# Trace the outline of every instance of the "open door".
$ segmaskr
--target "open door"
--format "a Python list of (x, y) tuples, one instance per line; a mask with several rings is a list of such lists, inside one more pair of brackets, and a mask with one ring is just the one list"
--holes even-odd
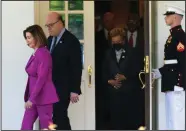
[(75, 104), (70, 104), (69, 109), (69, 116), (72, 129), (73, 130), (94, 130), (95, 128), (95, 95), (94, 68), (94, 33), (91, 32), (94, 31), (94, 1), (82, 1), (84, 0), (76, 1), (65, 1), (61, 0), (63, 1), (35, 1), (35, 24), (38, 24), (43, 27), (44, 31), (48, 37), (48, 35), (47, 30), (44, 25), (45, 25), (45, 22), (47, 14), (51, 11), (53, 11), (57, 12), (61, 14), (65, 22), (65, 27), (75, 35), (79, 40), (82, 46), (82, 50), (83, 54), (82, 58), (83, 60), (83, 70), (81, 86), (82, 92), (79, 103)]
[[(150, 1), (144, 1), (144, 34), (145, 38), (144, 53), (144, 70), (143, 70), (139, 73), (139, 77), (141, 82), (143, 86), (142, 89), (145, 90), (145, 123), (144, 127), (141, 128), (141, 130), (152, 130), (153, 123), (152, 122), (152, 115), (153, 117), (152, 108), (152, 98), (153, 100), (152, 93), (154, 81), (152, 78), (151, 66), (152, 64), (152, 57), (151, 53), (152, 45), (153, 24), (152, 19), (154, 16), (152, 15), (154, 10), (152, 2)], [(143, 75), (145, 75), (145, 79), (143, 81), (142, 76)]]

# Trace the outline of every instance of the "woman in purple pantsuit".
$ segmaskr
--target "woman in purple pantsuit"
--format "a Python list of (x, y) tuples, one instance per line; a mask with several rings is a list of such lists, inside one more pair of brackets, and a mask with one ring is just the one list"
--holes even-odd
[(49, 52), (46, 47), (47, 41), (46, 37), (41, 27), (37, 25), (34, 25), (27, 28), (23, 32), (24, 37), (26, 40), (27, 44), (29, 47), (34, 49), (34, 53), (33, 54), (30, 58), (26, 66), (26, 71), (28, 75), (28, 79), (26, 88), (25, 93), (25, 111), (24, 118), (23, 118), (21, 130), (33, 130), (33, 126), (35, 121), (36, 121), (37, 117), (39, 117), (40, 123), (40, 128), (43, 129), (48, 129), (49, 123), (53, 122), (52, 121), (53, 103), (55, 103), (59, 101), (56, 91), (56, 90), (52, 81), (52, 59)]

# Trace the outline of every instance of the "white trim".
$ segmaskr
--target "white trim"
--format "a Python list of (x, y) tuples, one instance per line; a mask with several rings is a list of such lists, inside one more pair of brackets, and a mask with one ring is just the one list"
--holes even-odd
[(165, 59), (164, 64), (177, 64), (179, 62), (175, 59), (171, 60), (166, 60)]
[[(151, 59), (152, 58), (151, 54), (152, 50), (152, 29), (153, 27), (152, 26), (154, 25), (150, 24), (151, 22), (152, 24), (152, 1), (149, 1), (149, 11), (148, 9), (149, 13), (149, 57)], [(149, 120), (150, 124), (149, 130), (152, 130), (152, 115), (153, 117), (152, 110), (152, 80), (151, 82), (152, 77), (150, 74), (149, 80), (150, 78), (149, 82), (150, 80), (150, 89), (148, 93), (150, 93), (150, 103), (149, 101), (150, 108), (150, 112), (149, 110), (150, 113), (150, 117), (149, 115), (150, 118), (150, 122)], [(150, 59), (150, 66), (152, 63), (152, 61)]]

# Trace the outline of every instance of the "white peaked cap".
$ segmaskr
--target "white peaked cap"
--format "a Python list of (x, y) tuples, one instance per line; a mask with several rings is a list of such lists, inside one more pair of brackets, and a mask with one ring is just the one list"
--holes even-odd
[(168, 5), (166, 7), (166, 13), (163, 15), (169, 15), (174, 14), (185, 15), (185, 10), (182, 9), (176, 6)]

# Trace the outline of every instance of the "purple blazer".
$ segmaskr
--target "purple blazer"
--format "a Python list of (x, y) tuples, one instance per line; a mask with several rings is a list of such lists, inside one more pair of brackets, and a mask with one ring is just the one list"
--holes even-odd
[(55, 103), (59, 101), (59, 99), (54, 85), (52, 81), (52, 59), (50, 53), (46, 47), (41, 47), (36, 50), (35, 54), (31, 56), (27, 64), (25, 69), (28, 75), (28, 79), (24, 98), (25, 102), (29, 100), (34, 104), (38, 105), (42, 105)]

